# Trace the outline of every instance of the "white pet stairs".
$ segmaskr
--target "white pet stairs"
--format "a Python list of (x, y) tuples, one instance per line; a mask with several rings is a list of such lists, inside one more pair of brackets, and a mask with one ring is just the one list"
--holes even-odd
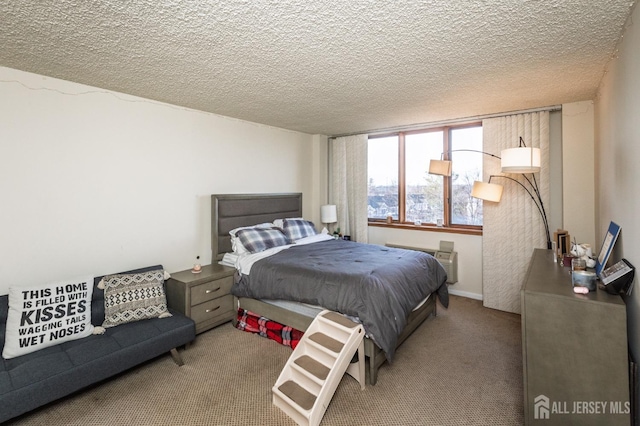
[[(337, 388), (345, 371), (360, 383), (361, 389), (365, 388), (364, 327), (336, 312), (325, 310), (316, 316), (291, 355), (272, 389), (273, 395), (273, 403), (300, 425), (318, 426)], [(358, 350), (358, 362), (350, 362)]]

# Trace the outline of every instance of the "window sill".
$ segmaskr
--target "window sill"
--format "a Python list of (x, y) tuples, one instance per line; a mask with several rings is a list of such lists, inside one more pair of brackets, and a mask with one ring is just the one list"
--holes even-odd
[(385, 222), (368, 222), (368, 226), (397, 229), (401, 229), (417, 231), (439, 232), (472, 235), (482, 236), (482, 229), (473, 229), (458, 227), (441, 227), (430, 225), (418, 225), (394, 223), (389, 224)]

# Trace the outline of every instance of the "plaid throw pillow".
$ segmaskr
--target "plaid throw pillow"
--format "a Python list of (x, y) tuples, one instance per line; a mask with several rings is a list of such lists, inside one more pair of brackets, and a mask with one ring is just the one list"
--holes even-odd
[(316, 235), (315, 227), (312, 222), (300, 219), (285, 219), (283, 223), (283, 229), (286, 236), (290, 239), (295, 241), (301, 238)]
[(292, 242), (279, 228), (273, 227), (268, 229), (260, 228), (254, 228), (242, 229), (236, 233), (242, 244), (250, 253), (256, 253), (275, 247), (292, 244)]
[(152, 318), (162, 318), (171, 316), (167, 308), (166, 298), (163, 285), (165, 272), (161, 269), (146, 272), (127, 274), (117, 274), (104, 277), (104, 289), (105, 319), (102, 326), (106, 328), (130, 322)]

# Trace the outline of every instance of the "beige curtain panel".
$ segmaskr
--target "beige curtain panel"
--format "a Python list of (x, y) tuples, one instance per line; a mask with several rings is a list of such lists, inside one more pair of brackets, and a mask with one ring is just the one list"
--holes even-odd
[[(502, 184), (504, 188), (500, 203), (483, 202), (483, 302), (485, 307), (516, 313), (521, 313), (520, 289), (534, 248), (546, 248), (546, 237), (542, 218), (530, 195), (515, 182), (500, 178), (492, 179), (492, 183)], [(483, 121), (483, 142), (485, 151), (499, 155), (502, 149), (518, 147), (519, 138), (522, 137), (527, 147), (537, 147), (541, 149), (541, 171), (535, 174), (545, 206), (549, 206), (549, 111), (487, 119)], [(501, 175), (500, 161), (488, 156), (483, 157), (483, 181), (487, 183), (490, 175)], [(509, 177), (517, 179), (527, 185), (520, 174), (508, 174)]]
[(350, 235), (352, 240), (364, 243), (368, 242), (368, 214), (367, 205), (368, 189), (367, 184), (368, 174), (367, 170), (368, 158), (368, 135), (355, 135), (336, 138), (330, 141), (331, 172), (330, 177), (330, 193), (329, 202), (336, 205), (338, 222), (335, 226), (340, 227), (342, 235)]

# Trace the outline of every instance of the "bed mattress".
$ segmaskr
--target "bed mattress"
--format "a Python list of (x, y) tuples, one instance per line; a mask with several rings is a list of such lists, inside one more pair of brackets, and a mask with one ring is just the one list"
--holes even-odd
[[(305, 303), (299, 309), (308, 309), (310, 305), (320, 306), (360, 319), (367, 332), (384, 352), (388, 360), (392, 359), (396, 348), (397, 338), (404, 328), (409, 314), (433, 292), (437, 292), (443, 306), (448, 306), (448, 294), (446, 286), (446, 273), (437, 260), (426, 253), (340, 240), (332, 240), (290, 248), (255, 262), (252, 266), (250, 275), (241, 274), (231, 291), (236, 296), (264, 300), (285, 300)], [(310, 315), (317, 313), (311, 310)]]

